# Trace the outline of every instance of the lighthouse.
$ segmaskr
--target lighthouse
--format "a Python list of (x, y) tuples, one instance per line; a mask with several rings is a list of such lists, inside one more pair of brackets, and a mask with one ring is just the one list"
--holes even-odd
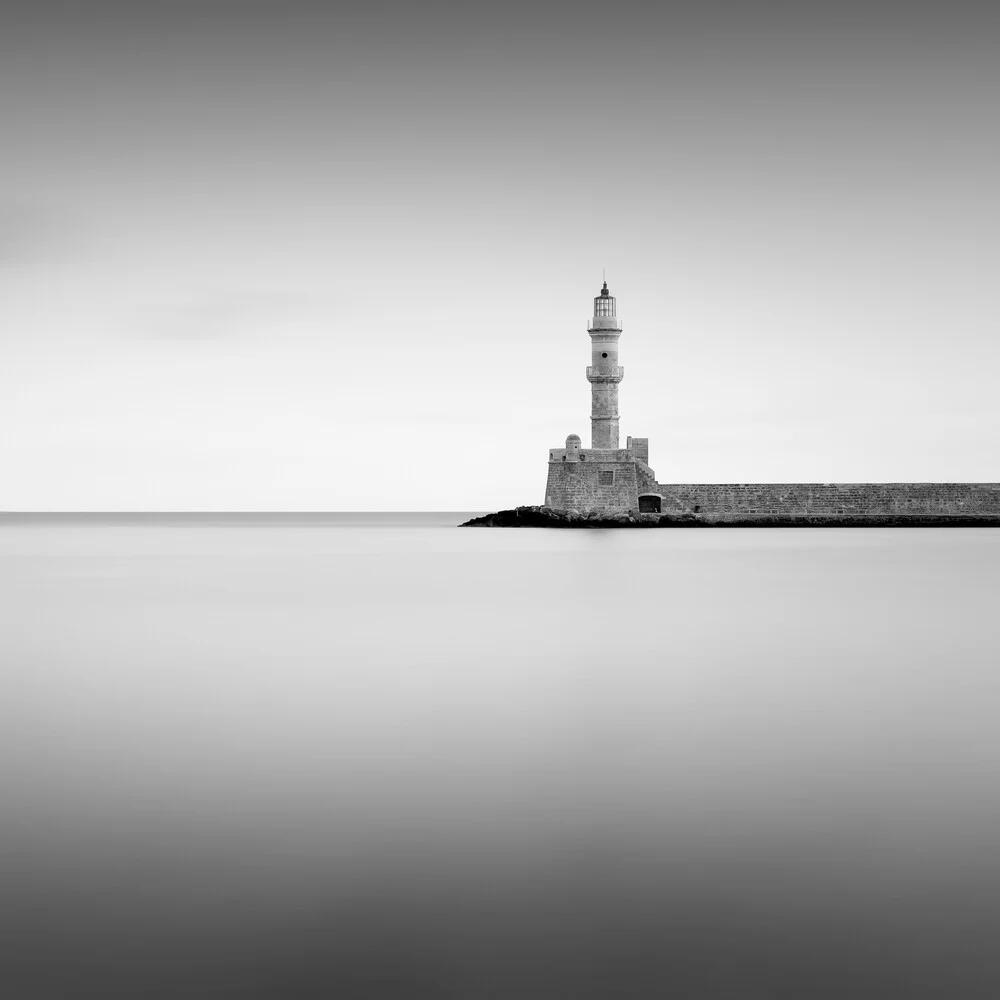
[(599, 295), (594, 300), (594, 311), (588, 325), (588, 332), (591, 339), (591, 365), (586, 368), (586, 376), (591, 385), (592, 411), (591, 415), (592, 449), (599, 450), (619, 449), (618, 385), (624, 377), (624, 368), (618, 365), (618, 341), (621, 335), (621, 322), (616, 315), (616, 300), (610, 294), (606, 280)]
[[(784, 524), (810, 523), (843, 526), (913, 523), (965, 523), (1000, 524), (1000, 483), (956, 483), (661, 484), (649, 464), (649, 438), (628, 436), (622, 448), (619, 437), (618, 386), (624, 377), (617, 350), (622, 328), (616, 312), (616, 302), (604, 280), (588, 325), (592, 357), (585, 374), (591, 386), (592, 447), (584, 448), (579, 434), (569, 433), (564, 444), (549, 448), (544, 505), (553, 511), (582, 516), (582, 520), (556, 518), (551, 524), (586, 523), (593, 517), (615, 517), (619, 523), (656, 521), (668, 514), (687, 523)], [(518, 519), (514, 522), (526, 524), (539, 522)]]
[[(646, 496), (656, 476), (648, 466), (648, 439), (629, 437), (624, 448), (619, 443), (618, 386), (624, 376), (624, 370), (618, 363), (618, 342), (621, 335), (621, 323), (616, 314), (616, 302), (605, 281), (599, 295), (594, 298), (593, 314), (588, 324), (588, 332), (591, 339), (591, 363), (586, 369), (586, 376), (591, 385), (592, 448), (583, 448), (580, 436), (572, 432), (566, 439), (564, 446), (550, 448), (544, 504), (555, 509), (584, 513), (626, 515), (653, 510)], [(656, 511), (661, 497), (655, 495)]]

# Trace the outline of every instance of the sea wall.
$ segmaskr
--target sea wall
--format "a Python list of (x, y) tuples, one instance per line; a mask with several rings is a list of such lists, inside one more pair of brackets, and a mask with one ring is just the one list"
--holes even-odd
[(991, 515), (1000, 516), (1000, 483), (807, 483), (803, 484), (656, 484), (656, 489), (639, 492), (654, 492), (663, 497), (662, 510), (689, 512), (725, 519), (750, 515)]

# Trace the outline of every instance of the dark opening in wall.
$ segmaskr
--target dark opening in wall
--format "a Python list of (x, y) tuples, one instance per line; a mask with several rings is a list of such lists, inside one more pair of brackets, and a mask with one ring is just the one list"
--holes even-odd
[(603, 352), (601, 356), (602, 356), (602, 358), (606, 359), (608, 356), (607, 352)]
[(598, 485), (614, 485), (614, 471), (598, 471)]

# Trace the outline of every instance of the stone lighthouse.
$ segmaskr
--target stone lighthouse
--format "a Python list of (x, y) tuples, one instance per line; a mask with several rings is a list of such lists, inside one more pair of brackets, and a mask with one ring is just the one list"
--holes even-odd
[(648, 466), (648, 439), (629, 437), (623, 448), (619, 443), (618, 385), (624, 377), (624, 370), (618, 363), (618, 342), (621, 335), (621, 324), (616, 314), (616, 302), (605, 281), (599, 295), (594, 300), (593, 314), (587, 327), (591, 342), (591, 364), (585, 371), (591, 386), (592, 448), (584, 449), (579, 435), (573, 433), (566, 438), (565, 447), (550, 448), (545, 498), (545, 505), (556, 509), (589, 513), (624, 515), (659, 509), (660, 495), (654, 495), (655, 509), (647, 495), (656, 476)]
[[(569, 433), (563, 445), (549, 448), (544, 507), (589, 519), (613, 517), (620, 523), (654, 521), (669, 513), (691, 523), (778, 524), (823, 524), (832, 525), (980, 523), (1000, 526), (1000, 483), (660, 484), (649, 464), (649, 438), (628, 436), (623, 447), (619, 435), (618, 386), (625, 372), (619, 364), (618, 345), (622, 328), (616, 313), (616, 301), (605, 282), (594, 302), (593, 315), (588, 324), (592, 357), (585, 374), (591, 386), (592, 447), (584, 448), (579, 434)], [(546, 523), (573, 523), (574, 519), (557, 518)], [(539, 523), (516, 519), (515, 523)]]
[(592, 449), (619, 449), (618, 385), (624, 377), (624, 368), (618, 365), (618, 341), (621, 335), (621, 322), (616, 315), (616, 300), (610, 294), (605, 280), (600, 293), (594, 300), (594, 311), (588, 326), (588, 331), (592, 344), (592, 363), (586, 370), (587, 379), (591, 384), (592, 408), (591, 418), (592, 430)]

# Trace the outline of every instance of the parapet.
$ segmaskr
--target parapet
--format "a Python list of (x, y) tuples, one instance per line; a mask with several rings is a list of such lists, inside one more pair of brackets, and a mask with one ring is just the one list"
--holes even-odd
[(611, 449), (585, 449), (577, 447), (574, 448), (549, 448), (549, 463), (569, 462), (614, 463), (631, 463), (635, 461), (632, 454), (627, 448)]

